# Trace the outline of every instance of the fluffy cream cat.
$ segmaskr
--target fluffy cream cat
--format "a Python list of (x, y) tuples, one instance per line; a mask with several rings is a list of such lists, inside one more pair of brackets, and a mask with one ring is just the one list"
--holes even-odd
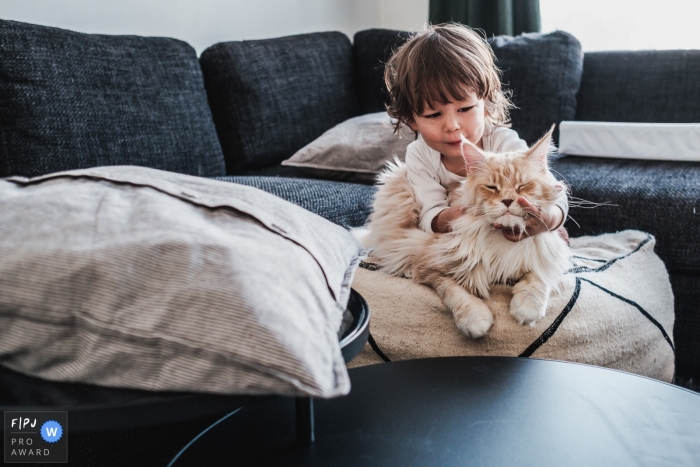
[(375, 249), (372, 254), (386, 273), (411, 277), (415, 281), (432, 287), (455, 318), (457, 327), (468, 337), (477, 338), (486, 334), (493, 322), (493, 316), (483, 299), (488, 299), (490, 284), (515, 282), (510, 308), (511, 315), (521, 324), (532, 324), (545, 315), (549, 295), (568, 266), (569, 248), (557, 232), (545, 232), (517, 242), (510, 242), (492, 225), (499, 223), (506, 227), (523, 230), (526, 213), (516, 201), (522, 195), (546, 212), (556, 210), (555, 199), (566, 187), (551, 174), (547, 161), (553, 127), (548, 134), (526, 151), (503, 153), (487, 153), (470, 144), (463, 145), (467, 164), (467, 179), (449, 192), (450, 205), (459, 204), (466, 208), (466, 213), (452, 223), (452, 233), (430, 234), (418, 228), (420, 210), (415, 200), (413, 190), (407, 179), (405, 165), (399, 162), (390, 165), (379, 177), (379, 188), (374, 201), (374, 210), (368, 225), (369, 231), (362, 243)]

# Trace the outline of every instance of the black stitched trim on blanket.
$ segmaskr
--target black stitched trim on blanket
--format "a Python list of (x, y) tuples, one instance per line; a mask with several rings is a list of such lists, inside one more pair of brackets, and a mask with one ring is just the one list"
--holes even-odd
[(659, 329), (675, 355), (675, 347), (673, 343), (662, 325), (637, 303), (619, 295), (603, 287), (588, 279), (576, 277), (575, 288), (571, 298), (565, 307), (559, 315), (547, 329), (524, 351), (518, 357), (529, 357), (551, 337), (554, 335), (560, 325), (576, 303), (580, 294), (582, 280), (596, 287), (614, 297), (637, 308), (651, 323)]
[(361, 261), (359, 267), (366, 269), (370, 271), (376, 271), (380, 269), (380, 267), (377, 263), (364, 261)]
[(584, 278), (579, 279), (587, 282), (591, 284), (612, 296), (618, 299), (635, 307), (636, 308), (659, 329), (667, 342), (671, 347), (675, 354), (675, 347), (669, 336), (661, 324), (656, 320), (645, 310), (639, 305), (635, 302), (619, 295), (589, 280)]
[(534, 341), (526, 350), (519, 355), (519, 357), (529, 357), (552, 336), (553, 336), (561, 323), (571, 310), (576, 303), (580, 294), (581, 284), (581, 279), (577, 276), (576, 279), (575, 288), (571, 298), (565, 307), (556, 319), (552, 323), (542, 334), (539, 338)]
[(385, 362), (391, 362), (391, 361), (383, 352), (378, 346), (371, 333), (369, 333), (368, 340), (368, 342), (377, 355)]
[(608, 263), (608, 260), (602, 259), (593, 258), (589, 258), (577, 255), (575, 255), (570, 258), (572, 258), (581, 259), (589, 261), (598, 262)]
[(579, 266), (568, 270), (564, 274), (574, 274), (584, 272), (601, 272), (607, 269), (611, 266), (616, 262), (629, 256), (630, 256), (638, 251), (647, 243), (653, 239), (653, 235), (648, 234), (646, 238), (632, 251), (622, 256), (610, 260), (604, 264), (597, 268), (591, 268), (584, 266)]

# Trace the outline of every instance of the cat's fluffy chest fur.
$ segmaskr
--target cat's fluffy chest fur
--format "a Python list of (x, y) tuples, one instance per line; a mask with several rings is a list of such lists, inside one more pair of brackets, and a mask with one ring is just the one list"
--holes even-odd
[(469, 169), (468, 179), (450, 193), (450, 205), (462, 205), (466, 213), (452, 222), (452, 233), (431, 234), (418, 229), (419, 208), (411, 185), (408, 181), (406, 166), (399, 163), (389, 168), (380, 178), (380, 187), (375, 197), (374, 210), (368, 225), (370, 232), (364, 243), (374, 248), (373, 255), (388, 274), (408, 275), (418, 282), (431, 286), (453, 313), (458, 327), (469, 337), (482, 337), (492, 325), (493, 316), (481, 298), (488, 298), (491, 284), (516, 281), (510, 312), (519, 323), (531, 324), (544, 315), (549, 295), (568, 265), (569, 249), (556, 232), (544, 232), (518, 242), (510, 242), (492, 225), (496, 223), (515, 229), (523, 226), (528, 214), (517, 202), (518, 196), (525, 196), (543, 211), (557, 209), (555, 199), (564, 186), (553, 177), (545, 163), (552, 130), (549, 134), (526, 152), (507, 154), (487, 154), (473, 147), (464, 152)]
[(426, 246), (434, 264), (453, 277), (456, 282), (470, 292), (483, 298), (488, 298), (490, 285), (498, 283), (511, 283), (520, 279), (529, 271), (536, 271), (549, 282), (555, 284), (563, 271), (557, 266), (552, 264), (552, 258), (568, 257), (566, 247), (556, 233), (552, 232), (543, 233), (521, 242), (509, 242), (500, 231), (468, 214), (453, 223), (454, 232), (438, 235)]

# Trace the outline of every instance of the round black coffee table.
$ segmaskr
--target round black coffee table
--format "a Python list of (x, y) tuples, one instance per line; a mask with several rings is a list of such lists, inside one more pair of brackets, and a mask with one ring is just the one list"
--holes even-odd
[(668, 384), (622, 372), (578, 364), (520, 358), (484, 357), (456, 357), (387, 363), (350, 370), (352, 389), (347, 397), (315, 401), (316, 442), (305, 446), (296, 442), (294, 400), (273, 399), (257, 405), (244, 407), (203, 434), (175, 459), (174, 466), (217, 465), (256, 466), (453, 466), (478, 465), (501, 466), (553, 466), (700, 465), (700, 394)]

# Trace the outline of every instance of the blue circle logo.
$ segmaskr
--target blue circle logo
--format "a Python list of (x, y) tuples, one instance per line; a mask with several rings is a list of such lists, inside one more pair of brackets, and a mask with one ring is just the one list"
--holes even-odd
[(40, 429), (40, 433), (45, 442), (54, 443), (61, 439), (63, 432), (62, 426), (58, 422), (54, 420), (49, 420), (44, 423)]

